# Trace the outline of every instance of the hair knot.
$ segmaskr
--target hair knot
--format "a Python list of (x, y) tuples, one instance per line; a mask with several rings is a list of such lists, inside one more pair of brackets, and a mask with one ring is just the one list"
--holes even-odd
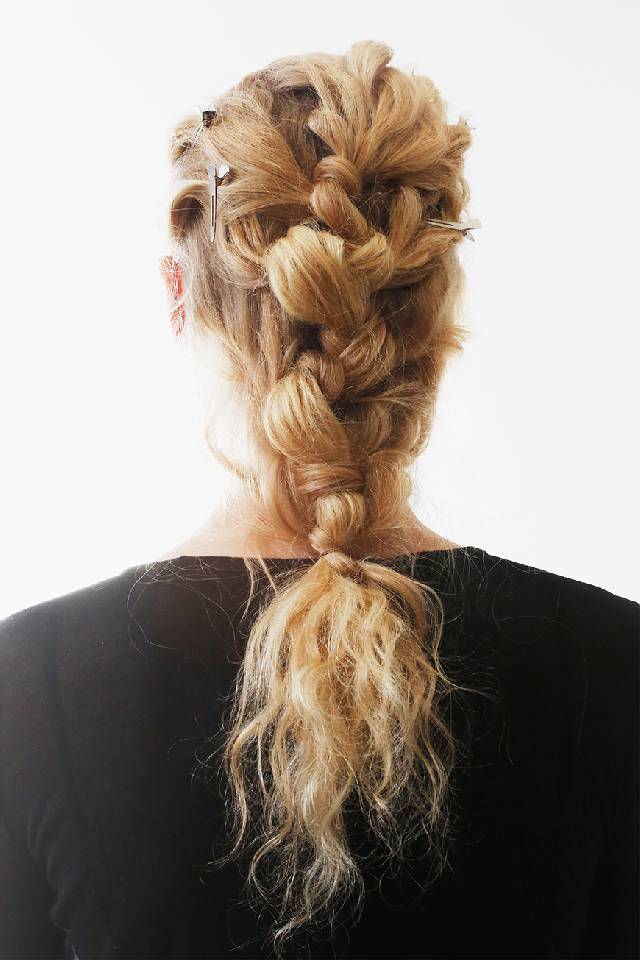
[(336, 155), (329, 155), (320, 159), (313, 170), (312, 179), (314, 183), (331, 179), (337, 181), (350, 196), (359, 196), (363, 189), (363, 178), (359, 169), (352, 161), (345, 157)]
[(350, 267), (346, 256), (344, 239), (327, 231), (319, 231), (305, 224), (295, 224), (288, 229), (287, 233), (269, 246), (264, 256), (265, 269), (273, 294), (290, 317), (314, 324), (331, 327), (348, 335), (360, 328), (367, 318), (370, 309), (364, 277)]
[(312, 177), (312, 186), (308, 202), (310, 208), (318, 219), (338, 236), (353, 243), (362, 242), (366, 240), (371, 228), (366, 218), (352, 199), (361, 195), (363, 187), (363, 179), (361, 173), (353, 162), (341, 156), (331, 155), (321, 159), (315, 166)]
[(338, 399), (342, 395), (345, 384), (345, 372), (344, 365), (338, 357), (329, 354), (311, 350), (306, 350), (297, 358), (297, 366), (311, 374), (317, 381), (327, 401), (331, 403)]
[(332, 566), (340, 575), (349, 577), (357, 582), (363, 582), (365, 577), (365, 571), (360, 560), (354, 558), (339, 550), (331, 550), (320, 555), (320, 558), (324, 560)]

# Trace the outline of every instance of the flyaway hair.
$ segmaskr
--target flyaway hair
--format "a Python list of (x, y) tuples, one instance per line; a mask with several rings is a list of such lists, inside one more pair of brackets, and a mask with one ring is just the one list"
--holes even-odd
[[(472, 141), (468, 122), (447, 123), (445, 104), (430, 79), (391, 67), (392, 50), (381, 42), (357, 42), (342, 56), (321, 53), (284, 57), (247, 76), (215, 99), (216, 117), (196, 138), (201, 118), (195, 112), (176, 127), (170, 148), (176, 183), (169, 216), (174, 255), (182, 266), (188, 322), (221, 345), (246, 416), (253, 454), (251, 470), (212, 448), (243, 481), (279, 534), (307, 547), (315, 562), (271, 578), (267, 559), (246, 559), (249, 572), (266, 571), (270, 583), (251, 627), (229, 714), (224, 753), (234, 845), (226, 860), (253, 843), (248, 886), (275, 910), (274, 949), (281, 955), (287, 939), (322, 916), (330, 918), (351, 893), (362, 894), (361, 873), (348, 841), (344, 811), (355, 801), (390, 858), (400, 859), (411, 834), (426, 836), (436, 872), (444, 860), (450, 777), (457, 747), (446, 718), (446, 702), (456, 686), (445, 672), (439, 654), (444, 608), (435, 590), (392, 559), (412, 552), (402, 532), (412, 487), (411, 468), (429, 438), (439, 383), (449, 358), (461, 349), (465, 332), (457, 319), (463, 276), (456, 249), (464, 235), (426, 223), (427, 218), (458, 221), (468, 199), (462, 157)], [(217, 236), (211, 244), (207, 164), (228, 164), (230, 171), (217, 191)]]

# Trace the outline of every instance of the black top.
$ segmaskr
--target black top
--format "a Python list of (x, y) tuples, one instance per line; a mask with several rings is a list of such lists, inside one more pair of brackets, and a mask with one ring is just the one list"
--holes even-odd
[[(182, 558), (129, 568), (111, 578), (17, 612), (0, 622), (0, 957), (251, 958), (271, 956), (263, 941), (270, 920), (243, 902), (243, 874), (236, 862), (220, 870), (206, 868), (220, 848), (212, 846), (223, 817), (223, 783), (197, 775), (199, 764), (211, 751), (224, 703), (232, 687), (250, 619), (240, 622), (250, 580), (241, 557)], [(457, 681), (498, 694), (492, 698), (467, 695), (455, 723), (469, 746), (454, 775), (459, 816), (446, 870), (423, 892), (419, 857), (400, 876), (382, 875), (362, 861), (368, 891), (359, 921), (345, 913), (329, 941), (318, 931), (305, 956), (380, 958), (639, 958), (638, 906), (639, 604), (594, 586), (467, 547), (455, 550), (452, 572), (443, 551), (406, 555), (415, 562), (414, 575), (435, 584), (444, 600), (447, 621), (442, 645), (443, 663)], [(272, 571), (311, 560), (270, 560)]]

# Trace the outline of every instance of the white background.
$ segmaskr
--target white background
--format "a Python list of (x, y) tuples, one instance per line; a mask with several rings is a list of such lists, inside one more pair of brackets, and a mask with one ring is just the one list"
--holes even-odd
[(484, 227), (460, 247), (468, 277), (463, 320), (474, 334), (443, 384), (434, 434), (420, 466), (416, 504), (423, 522), (454, 540), (640, 599), (638, 551), (638, 198), (638, 4), (629, 2), (334, 2), (215, 3), (204, 0), (58, 3), (13, 3), (4, 13), (0, 85), (2, 92), (2, 373), (2, 615), (116, 574), (123, 568), (156, 557), (192, 531), (215, 505), (222, 480), (216, 466), (208, 466), (192, 404), (189, 376), (172, 339), (157, 260), (165, 252), (164, 225), (168, 193), (167, 142), (171, 126), (183, 113), (197, 110), (245, 73), (283, 55), (321, 50), (343, 54), (356, 39), (384, 40), (394, 48), (394, 65), (431, 76), (448, 104), (451, 121), (465, 114), (475, 129), (466, 169), (472, 193), (468, 216), (480, 217)]

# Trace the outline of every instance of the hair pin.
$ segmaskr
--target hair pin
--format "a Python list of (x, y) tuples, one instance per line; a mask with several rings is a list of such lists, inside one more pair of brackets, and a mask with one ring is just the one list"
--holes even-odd
[(207, 166), (211, 203), (210, 241), (214, 242), (216, 234), (217, 208), (217, 189), (219, 184), (224, 180), (230, 169), (228, 165), (223, 164), (218, 167), (212, 163)]
[[(207, 167), (211, 204), (210, 241), (214, 243), (216, 234), (217, 214), (217, 190), (218, 186), (224, 179), (229, 172), (229, 165), (223, 164), (218, 167), (214, 164), (209, 164)], [(217, 110), (213, 108), (201, 111), (201, 121), (192, 142), (192, 147), (195, 145), (202, 130), (210, 126), (217, 114)]]
[(209, 127), (217, 114), (217, 110), (214, 108), (201, 111), (201, 121), (192, 141), (192, 147), (195, 145), (202, 130)]
[[(481, 227), (481, 221), (476, 218), (461, 222), (456, 222), (437, 219), (426, 219), (426, 223), (436, 226), (458, 230), (462, 232), (466, 237), (467, 231)], [(470, 235), (470, 239), (475, 241), (474, 235)]]

